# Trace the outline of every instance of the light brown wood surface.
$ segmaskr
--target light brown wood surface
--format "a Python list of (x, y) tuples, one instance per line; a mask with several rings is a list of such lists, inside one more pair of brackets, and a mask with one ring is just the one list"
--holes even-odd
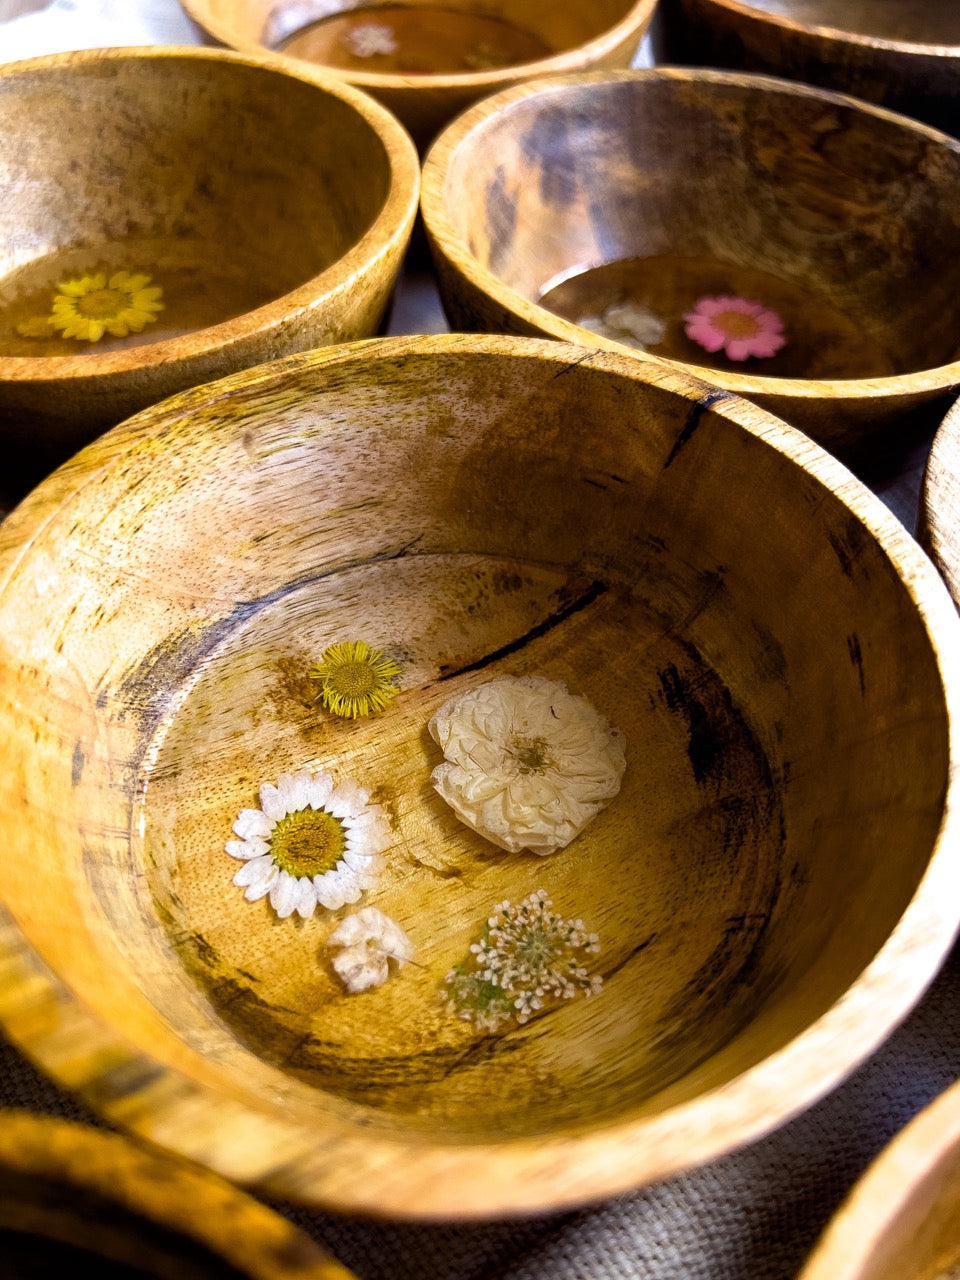
[(416, 153), (403, 129), (376, 102), (306, 66), (287, 67), (225, 51), (158, 47), (52, 55), (6, 67), (0, 81), (0, 141), (3, 149), (5, 198), (0, 204), (0, 270), (5, 308), (17, 298), (17, 271), (49, 255), (55, 271), (74, 276), (90, 271), (106, 245), (127, 245), (138, 270), (146, 260), (156, 283), (179, 270), (188, 251), (200, 262), (199, 289), (208, 275), (216, 291), (257, 278), (264, 290), (251, 308), (195, 330), (177, 332), (174, 303), (162, 314), (169, 331), (156, 341), (116, 350), (76, 342), (76, 354), (34, 354), (0, 355), (0, 435), (4, 450), (4, 483), (21, 492), (95, 435), (175, 390), (293, 351), (374, 334), (385, 312), (415, 218), (419, 176)]
[(135, 1276), (171, 1280), (356, 1280), (353, 1276), (293, 1224), (205, 1170), (149, 1148), (126, 1137), (58, 1119), (10, 1110), (0, 1113), (0, 1231), (4, 1274), (10, 1277), (51, 1275), (93, 1264), (109, 1277)]
[(960, 1082), (929, 1105), (889, 1145), (857, 1183), (818, 1244), (798, 1280), (952, 1280), (960, 1268)]
[[(650, 24), (657, 0), (595, 0), (587, 5), (575, 0), (547, 0), (531, 5), (528, 0), (442, 0), (402, 0), (406, 8), (438, 8), (502, 19), (534, 35), (552, 51), (549, 55), (521, 66), (470, 72), (410, 76), (381, 71), (327, 69), (375, 96), (402, 121), (422, 149), (426, 147), (442, 126), (477, 99), (509, 85), (532, 78), (595, 67), (627, 67), (631, 63)], [(296, 30), (298, 14), (302, 23), (360, 7), (355, 0), (289, 0), (278, 5), (274, 0), (184, 0), (183, 8), (201, 28), (223, 44), (246, 52), (263, 54), (276, 46), (270, 30)], [(374, 21), (378, 5), (364, 4)], [(283, 63), (294, 61), (278, 52)]]
[(767, 73), (850, 94), (929, 123), (954, 135), (960, 130), (960, 11), (954, 0), (662, 0), (658, 54), (665, 61)]
[[(660, 366), (548, 341), (445, 335), (384, 340), (295, 356), (168, 400), (100, 439), (45, 482), (0, 527), (0, 805), (8, 815), (0, 940), (0, 1023), (29, 1057), (113, 1121), (262, 1191), (342, 1209), (407, 1217), (473, 1217), (554, 1209), (632, 1188), (716, 1155), (773, 1127), (829, 1090), (903, 1018), (937, 970), (958, 925), (958, 832), (952, 815), (960, 621), (936, 571), (881, 503), (812, 443), (755, 407)], [(563, 680), (627, 735), (624, 789), (569, 848), (547, 859), (499, 852), (456, 820), (428, 781), (439, 754), (425, 726), (442, 701), (501, 673)], [(266, 902), (245, 903), (223, 846), (237, 811), (256, 802), (258, 784), (296, 767), (325, 767), (369, 785), (394, 824), (386, 873), (364, 901), (398, 921), (416, 946), (415, 964), (371, 994), (344, 994), (323, 945), (341, 915), (279, 921)], [(602, 995), (545, 1010), (524, 1026), (490, 1036), (444, 1012), (438, 993), (495, 905), (541, 888), (601, 936)], [(334, 721), (316, 706), (306, 671), (326, 645), (355, 637), (382, 646), (403, 665), (399, 694), (380, 717)]]
[(960, 608), (960, 405), (956, 401), (948, 410), (934, 436), (924, 470), (920, 505), (918, 534), (924, 546), (940, 570), (955, 600)]
[(759, 360), (723, 370), (672, 358), (670, 364), (766, 406), (846, 460), (861, 464), (880, 446), (936, 423), (960, 381), (958, 326), (960, 318), (960, 143), (839, 96), (763, 78), (708, 71), (661, 69), (590, 73), (516, 87), (478, 103), (442, 132), (424, 162), (421, 204), (446, 311), (454, 328), (549, 336), (627, 352), (629, 348), (587, 330), (540, 304), (546, 287), (579, 271), (623, 259), (697, 255), (810, 289), (809, 300), (797, 302), (786, 323), (816, 321), (823, 306), (833, 306), (883, 350), (896, 371), (874, 376), (767, 377)]

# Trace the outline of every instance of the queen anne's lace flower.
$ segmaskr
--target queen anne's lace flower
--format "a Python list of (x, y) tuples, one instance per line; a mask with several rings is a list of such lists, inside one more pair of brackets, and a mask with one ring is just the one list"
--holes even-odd
[(349, 992), (357, 993), (384, 984), (390, 975), (389, 961), (393, 960), (399, 970), (412, 959), (414, 948), (408, 936), (396, 922), (375, 908), (368, 907), (346, 917), (326, 942), (329, 948), (341, 948), (331, 963)]
[(317, 905), (333, 910), (357, 901), (365, 890), (373, 887), (383, 866), (382, 853), (391, 841), (391, 829), (380, 805), (369, 803), (370, 793), (350, 780), (336, 785), (328, 773), (313, 774), (305, 770), (292, 774), (281, 774), (276, 785), (263, 784), (260, 789), (261, 809), (242, 809), (232, 828), (241, 839), (226, 842), (226, 852), (245, 863), (234, 877), (234, 884), (245, 888), (245, 898), (251, 902), (268, 895), (278, 915), (285, 918), (296, 910), (303, 919), (312, 915)]
[(590, 975), (577, 953), (594, 954), (601, 950), (598, 935), (587, 932), (582, 920), (568, 921), (552, 910), (552, 902), (542, 888), (518, 904), (500, 903), (486, 923), (481, 939), (470, 947), (470, 959), (452, 969), (445, 979), (444, 1000), (448, 1009), (485, 1031), (495, 1031), (505, 1022), (514, 1019), (521, 1025), (550, 1002), (573, 998), (579, 990), (594, 996), (603, 988), (602, 975)]
[(443, 751), (446, 761), (432, 770), (433, 785), (464, 823), (504, 850), (516, 852), (525, 848), (543, 856), (565, 847), (618, 792), (625, 766), (624, 739), (584, 698), (569, 693), (564, 685), (537, 676), (507, 677), (497, 679), (450, 700), (435, 713), (428, 726), (431, 734)]

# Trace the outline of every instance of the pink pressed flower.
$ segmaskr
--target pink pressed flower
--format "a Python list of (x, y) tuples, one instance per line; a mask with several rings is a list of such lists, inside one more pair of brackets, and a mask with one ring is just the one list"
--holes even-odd
[(723, 350), (730, 359), (739, 361), (752, 357), (769, 357), (775, 355), (786, 343), (781, 319), (776, 313), (757, 302), (734, 296), (700, 297), (692, 310), (684, 315), (686, 335), (711, 353)]

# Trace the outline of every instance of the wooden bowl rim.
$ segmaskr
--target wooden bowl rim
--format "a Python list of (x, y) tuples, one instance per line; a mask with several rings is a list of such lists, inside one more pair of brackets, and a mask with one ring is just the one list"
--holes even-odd
[(200, 1244), (257, 1280), (357, 1280), (294, 1224), (211, 1171), (117, 1133), (57, 1117), (12, 1108), (0, 1114), (0, 1167), (19, 1175), (83, 1189), (139, 1217)]
[(455, 228), (447, 212), (444, 191), (447, 171), (456, 150), (500, 112), (535, 96), (563, 95), (564, 90), (623, 82), (675, 81), (696, 84), (768, 89), (792, 97), (812, 98), (852, 109), (893, 125), (914, 130), (960, 154), (960, 141), (926, 124), (847, 95), (772, 76), (704, 68), (658, 67), (620, 70), (591, 70), (512, 86), (489, 96), (467, 109), (441, 131), (426, 154), (422, 167), (420, 206), (426, 229), (456, 270), (510, 312), (557, 339), (628, 354), (640, 362), (661, 362), (745, 398), (760, 395), (813, 399), (865, 400), (877, 397), (910, 396), (960, 385), (960, 359), (911, 373), (866, 379), (805, 379), (761, 376), (713, 369), (647, 353), (591, 332), (588, 340), (583, 329), (517, 293), (476, 260)]
[[(368, 90), (415, 92), (422, 89), (430, 91), (464, 89), (491, 90), (520, 78), (537, 77), (575, 69), (605, 57), (636, 30), (645, 31), (653, 15), (658, 0), (635, 0), (628, 12), (614, 25), (585, 43), (549, 57), (489, 70), (413, 76), (396, 73), (338, 69), (321, 64), (326, 73)], [(230, 24), (208, 18), (205, 0), (182, 0), (183, 8), (196, 24), (225, 45), (251, 53), (265, 54), (283, 63), (304, 65), (303, 61), (255, 41), (236, 37)]]
[(914, 1116), (880, 1153), (858, 1180), (821, 1235), (798, 1280), (863, 1280), (872, 1256), (917, 1186), (953, 1152), (954, 1165), (960, 1164), (960, 1081), (957, 1081)]
[(382, 143), (389, 169), (389, 189), (380, 211), (360, 239), (326, 269), (275, 300), (214, 325), (182, 335), (121, 350), (60, 356), (0, 356), (0, 381), (23, 383), (94, 379), (202, 358), (278, 329), (328, 305), (335, 295), (349, 293), (358, 273), (366, 274), (410, 233), (418, 207), (420, 175), (419, 157), (408, 132), (390, 111), (367, 94), (337, 78), (311, 69), (309, 64), (281, 66), (273, 59), (217, 48), (156, 45), (70, 51), (21, 60), (3, 69), (5, 79), (40, 71), (106, 62), (137, 61), (204, 61), (236, 67), (257, 69), (305, 83), (348, 106), (371, 127)]
[(804, 23), (783, 14), (761, 10), (744, 0), (698, 0), (703, 7), (724, 10), (762, 26), (772, 26), (791, 32), (848, 46), (855, 45), (868, 50), (873, 49), (938, 58), (960, 57), (960, 45), (937, 44), (873, 37), (823, 24)]
[(950, 506), (944, 519), (940, 491), (942, 479), (947, 476), (947, 489), (950, 476), (960, 473), (960, 397), (948, 409), (934, 435), (924, 467), (921, 490), (919, 523), (922, 539), (932, 558), (947, 582), (960, 608), (960, 557), (945, 554), (956, 546), (957, 532), (949, 517), (955, 513), (955, 507)]
[[(765, 1134), (828, 1093), (878, 1047), (920, 999), (947, 954), (957, 930), (956, 868), (960, 855), (960, 805), (952, 798), (960, 773), (951, 770), (937, 838), (916, 891), (881, 949), (834, 1005), (784, 1046), (725, 1084), (655, 1115), (628, 1115), (593, 1129), (452, 1146), (418, 1135), (410, 1140), (330, 1119), (320, 1143), (272, 1097), (263, 1097), (260, 1107), (153, 1059), (74, 996), (65, 978), (51, 971), (0, 899), (0, 958), (8, 978), (0, 987), (0, 1023), (23, 1052), (63, 1086), (75, 1091), (110, 1120), (238, 1181), (282, 1198), (377, 1217), (461, 1220), (520, 1215), (575, 1206), (637, 1188), (691, 1166), (727, 1152)], [(941, 677), (951, 761), (960, 759), (960, 669), (949, 660), (960, 648), (960, 618), (934, 566), (886, 506), (823, 448), (760, 407), (657, 364), (642, 364), (618, 355), (539, 338), (442, 334), (370, 339), (288, 356), (173, 396), (112, 429), (41, 483), (0, 526), (0, 600), (12, 575), (62, 503), (167, 425), (196, 411), (199, 394), (223, 407), (227, 399), (282, 388), (289, 374), (335, 375), (356, 362), (396, 362), (421, 356), (500, 355), (557, 365), (558, 374), (584, 364), (670, 393), (719, 415), (817, 480), (851, 513), (885, 553), (923, 622)], [(315, 1160), (350, 1161), (361, 1148), (375, 1170), (360, 1189), (324, 1191)], [(190, 1118), (199, 1112), (232, 1140), (191, 1146)], [(77, 1042), (97, 1046), (97, 1052), (76, 1053)], [(783, 1078), (798, 1082), (785, 1100)], [(117, 1089), (117, 1071), (130, 1086)], [(104, 440), (113, 448), (104, 462)]]

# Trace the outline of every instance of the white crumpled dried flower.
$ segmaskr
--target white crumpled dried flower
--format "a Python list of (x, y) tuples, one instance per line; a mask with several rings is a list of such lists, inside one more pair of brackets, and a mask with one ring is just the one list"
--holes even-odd
[(383, 984), (390, 975), (389, 960), (395, 960), (398, 970), (413, 958), (414, 948), (408, 936), (396, 922), (375, 908), (367, 907), (345, 918), (327, 941), (327, 947), (341, 948), (333, 960), (333, 966), (349, 992), (358, 993)]
[(444, 752), (445, 762), (432, 770), (433, 785), (464, 823), (499, 847), (512, 853), (526, 849), (543, 856), (565, 847), (618, 792), (625, 767), (624, 738), (583, 698), (569, 693), (564, 685), (538, 676), (516, 677), (501, 677), (448, 701), (431, 718), (428, 730)]

